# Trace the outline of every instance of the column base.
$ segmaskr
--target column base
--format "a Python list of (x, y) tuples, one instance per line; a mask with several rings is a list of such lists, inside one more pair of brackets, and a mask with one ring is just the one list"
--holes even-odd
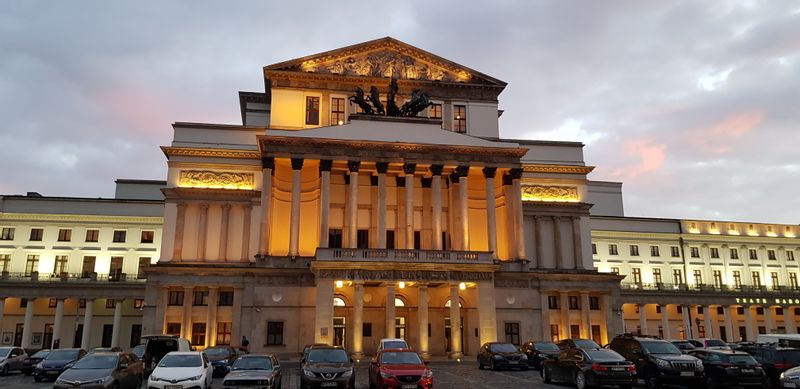
[(355, 352), (350, 356), (355, 360), (365, 359), (364, 358), (365, 354), (364, 356), (363, 352)]
[(419, 353), (420, 357), (424, 360), (428, 360), (431, 358), (431, 354), (427, 351), (423, 351)]
[(464, 356), (462, 352), (451, 352), (448, 357), (448, 358), (453, 359), (459, 359), (464, 357), (462, 356)]

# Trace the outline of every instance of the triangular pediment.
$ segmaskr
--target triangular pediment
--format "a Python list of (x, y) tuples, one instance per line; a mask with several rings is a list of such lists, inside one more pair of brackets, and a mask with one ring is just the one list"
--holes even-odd
[(334, 74), (357, 77), (377, 77), (424, 81), (490, 85), (504, 87), (507, 83), (390, 37), (378, 39), (267, 66), (264, 71), (289, 71), (311, 73)]

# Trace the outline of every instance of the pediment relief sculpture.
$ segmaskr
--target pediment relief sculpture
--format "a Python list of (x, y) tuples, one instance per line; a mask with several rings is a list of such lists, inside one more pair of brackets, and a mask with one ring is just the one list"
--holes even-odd
[(225, 172), (221, 172), (202, 170), (185, 170), (180, 172), (178, 186), (182, 187), (203, 188), (241, 189), (246, 190), (252, 190), (254, 187), (254, 174), (250, 173)]
[(523, 184), (521, 188), (522, 201), (564, 202), (577, 202), (580, 200), (578, 188), (573, 186), (555, 186), (529, 185)]
[(472, 82), (472, 74), (462, 69), (447, 69), (397, 51), (389, 49), (380, 50), (331, 59), (310, 59), (300, 63), (300, 69), (305, 72), (322, 73), (356, 76), (384, 77), (398, 79), (455, 82)]

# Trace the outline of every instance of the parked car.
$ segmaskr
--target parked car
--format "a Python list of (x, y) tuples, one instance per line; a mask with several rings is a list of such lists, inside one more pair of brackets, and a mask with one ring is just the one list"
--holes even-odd
[(173, 351), (164, 356), (149, 376), (147, 386), (150, 389), (166, 389), (176, 387), (188, 388), (197, 387), (204, 389), (210, 388), (212, 383), (213, 368), (203, 353), (195, 351)]
[(278, 359), (275, 355), (268, 355), (247, 354), (238, 357), (231, 366), (231, 371), (225, 377), (222, 384), (223, 389), (248, 388), (262, 387), (269, 388), (280, 389), (282, 385), (282, 373), (281, 366)]
[(602, 347), (591, 339), (561, 339), (557, 344), (560, 349), (563, 350), (575, 348), (582, 349), (599, 349)]
[(330, 387), (344, 389), (353, 389), (355, 386), (355, 373), (353, 364), (347, 353), (342, 347), (334, 346), (320, 346), (310, 349), (309, 353), (300, 370), (300, 383), (301, 388), (326, 388)]
[(121, 347), (116, 346), (114, 347), (98, 347), (91, 349), (87, 354), (91, 354), (99, 352), (121, 352), (123, 351)]
[(681, 353), (672, 343), (656, 338), (621, 335), (612, 340), (609, 347), (636, 365), (637, 377), (644, 379), (649, 388), (660, 388), (664, 383), (688, 386), (693, 386), (704, 380), (704, 366), (700, 360), (692, 356)]
[(203, 351), (214, 368), (213, 372), (215, 377), (223, 377), (230, 371), (230, 367), (237, 358), (238, 354), (234, 348), (229, 346), (216, 346), (208, 348)]
[(482, 345), (478, 353), (477, 357), (479, 369), (483, 369), (485, 365), (494, 370), (504, 367), (509, 368), (519, 368), (526, 371), (529, 367), (526, 354), (518, 350), (517, 347), (510, 343), (489, 342)]
[(22, 348), (16, 347), (0, 347), (0, 375), (6, 376), (9, 371), (21, 370), (24, 362), (28, 357), (27, 353)]
[(670, 342), (678, 348), (682, 353), (687, 354), (691, 351), (696, 349), (695, 345), (693, 345), (690, 341), (686, 340), (671, 340)]
[(309, 352), (312, 348), (317, 347), (328, 347), (329, 345), (325, 343), (315, 343), (313, 344), (309, 344), (305, 345), (303, 350), (300, 354), (300, 363), (302, 364), (307, 358)]
[(536, 369), (540, 369), (543, 361), (556, 357), (561, 351), (557, 345), (553, 342), (539, 341), (529, 341), (520, 346), (520, 351), (524, 353), (527, 356), (528, 364)]
[(787, 370), (780, 374), (779, 379), (779, 388), (800, 388), (800, 366), (798, 366)]
[(583, 389), (591, 386), (612, 385), (617, 385), (622, 389), (630, 389), (637, 381), (636, 367), (634, 363), (627, 360), (615, 351), (607, 349), (580, 349), (576, 348), (562, 351), (556, 359), (548, 359), (542, 363), (541, 375), (545, 384), (553, 381), (568, 382), (576, 385), (578, 389)]
[(406, 349), (386, 349), (378, 352), (375, 359), (371, 363), (369, 367), (369, 384), (370, 388), (393, 389), (412, 388), (433, 388), (433, 374), (425, 362), (424, 363), (416, 352)]
[(34, 375), (34, 380), (37, 382), (47, 379), (55, 379), (64, 371), (70, 367), (76, 362), (86, 355), (86, 351), (82, 349), (73, 348), (71, 349), (59, 349), (51, 351), (46, 357), (35, 366)]
[(51, 350), (47, 349), (43, 349), (38, 351), (32, 355), (27, 357), (24, 361), (20, 369), (22, 373), (28, 376), (33, 374), (36, 365), (40, 362), (49, 354)]
[(728, 350), (696, 349), (689, 353), (699, 359), (703, 362), (705, 373), (705, 389), (725, 388), (734, 386), (751, 387), (757, 387), (761, 388), (769, 386), (769, 379), (759, 363), (750, 355), (745, 352)]
[(147, 335), (142, 337), (145, 347), (143, 362), (145, 373), (147, 377), (153, 369), (155, 369), (161, 359), (170, 352), (178, 351), (183, 352), (191, 351), (191, 346), (188, 340), (179, 337), (174, 335)]
[(141, 360), (145, 359), (144, 358), (145, 348), (146, 346), (143, 344), (141, 344), (134, 347), (131, 352), (135, 355)]
[(71, 367), (65, 371), (57, 378), (53, 387), (55, 389), (70, 389), (83, 386), (88, 386), (98, 389), (140, 389), (143, 378), (143, 369), (141, 361), (131, 353), (121, 352), (93, 352), (78, 361)]
[(726, 350), (730, 350), (731, 348), (727, 343), (719, 339), (701, 338), (697, 339), (690, 339), (689, 341), (695, 348), (710, 349)]
[(385, 349), (410, 349), (406, 341), (407, 340), (396, 338), (384, 338), (379, 341), (379, 345), (377, 351), (379, 352)]
[(781, 373), (789, 369), (800, 365), (800, 349), (782, 347), (766, 344), (741, 344), (740, 350), (746, 352), (752, 356), (757, 362), (761, 364), (763, 369), (769, 378), (772, 385), (777, 386), (779, 382)]

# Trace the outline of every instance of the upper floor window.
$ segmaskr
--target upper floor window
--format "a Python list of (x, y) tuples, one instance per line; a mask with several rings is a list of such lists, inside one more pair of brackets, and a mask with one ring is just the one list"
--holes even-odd
[(671, 257), (680, 257), (680, 250), (678, 246), (671, 246)]
[(710, 254), (711, 258), (719, 259), (719, 249), (714, 247), (712, 248), (710, 248)]
[(126, 240), (126, 231), (124, 230), (115, 230), (113, 233), (113, 242), (116, 243), (124, 243)]
[(86, 234), (85, 241), (88, 242), (98, 242), (99, 234), (99, 230), (97, 229), (88, 229), (86, 230)]
[(776, 255), (776, 251), (774, 250), (768, 250), (768, 259), (771, 260), (775, 260), (777, 259)]
[(733, 271), (732, 273), (733, 277), (734, 285), (735, 288), (741, 288), (741, 276), (740, 271)]
[(33, 272), (38, 272), (39, 256), (40, 255), (28, 255), (27, 258), (26, 264), (25, 271), (24, 275), (27, 277), (31, 276)]
[(43, 237), (43, 229), (41, 228), (32, 228), (30, 234), (30, 241), (42, 241)]
[(552, 296), (548, 296), (548, 305), (549, 309), (559, 309), (559, 298), (558, 296), (554, 296), (550, 295)]
[(61, 242), (66, 242), (71, 241), (71, 229), (59, 229), (58, 236), (58, 241)]
[(758, 287), (762, 286), (761, 285), (761, 283), (760, 272), (756, 271), (754, 271), (751, 273), (753, 281), (753, 286)]
[(0, 254), (0, 271), (5, 272), (9, 271), (10, 264), (11, 260), (11, 255), (9, 254)]
[(786, 260), (789, 261), (794, 261), (795, 259), (794, 252), (792, 251), (786, 251)]
[(700, 257), (699, 248), (697, 247), (691, 247), (690, 250), (690, 254), (692, 258), (698, 258)]
[(221, 306), (233, 306), (234, 295), (234, 291), (230, 291), (220, 290), (219, 293), (218, 305)]
[(595, 243), (592, 243), (592, 254), (597, 254), (597, 247)]
[(428, 117), (432, 119), (442, 119), (442, 104), (431, 104), (429, 107), (428, 113)]
[(652, 270), (653, 274), (653, 279), (654, 283), (659, 284), (663, 283), (662, 282), (662, 280), (661, 269), (660, 269), (657, 268)]
[(580, 310), (580, 304), (579, 297), (577, 296), (568, 296), (568, 302), (570, 311), (571, 310)]
[(306, 96), (305, 125), (319, 125), (320, 97)]
[(331, 106), (330, 125), (341, 125), (345, 123), (345, 99), (343, 98), (333, 97), (335, 98), (331, 98)]
[(590, 296), (589, 299), (590, 310), (599, 310), (599, 298), (595, 296)]
[(679, 269), (674, 269), (673, 272), (673, 280), (674, 284), (683, 284), (682, 271)]
[(141, 243), (153, 243), (154, 239), (154, 231), (142, 231), (141, 234)]
[(208, 305), (208, 301), (209, 291), (205, 290), (206, 291), (195, 291), (193, 294), (193, 305), (196, 306), (206, 306)]
[(758, 254), (756, 249), (749, 249), (749, 258), (752, 260), (757, 260), (758, 258)]
[(731, 248), (730, 251), (730, 258), (733, 259), (739, 259), (739, 256), (738, 249), (734, 248)]
[(652, 257), (658, 257), (660, 256), (659, 247), (660, 246), (650, 246), (650, 252)]
[(620, 268), (618, 267), (611, 267), (611, 273), (616, 274), (618, 275), (620, 272)]
[(633, 256), (639, 256), (639, 249), (638, 245), (630, 245), (630, 255)]
[(609, 244), (608, 248), (609, 250), (609, 255), (618, 255), (618, 251), (617, 246), (616, 244)]
[(637, 284), (641, 284), (642, 282), (641, 274), (641, 270), (638, 268), (633, 268), (632, 270), (633, 282)]
[(0, 240), (13, 240), (14, 238), (15, 228), (8, 227), (4, 227), (0, 233)]
[(184, 291), (169, 291), (168, 296), (168, 305), (173, 306), (178, 306), (183, 305), (184, 295)]
[(454, 112), (453, 121), (453, 132), (465, 133), (467, 130), (466, 106), (462, 105), (454, 105), (453, 114)]

